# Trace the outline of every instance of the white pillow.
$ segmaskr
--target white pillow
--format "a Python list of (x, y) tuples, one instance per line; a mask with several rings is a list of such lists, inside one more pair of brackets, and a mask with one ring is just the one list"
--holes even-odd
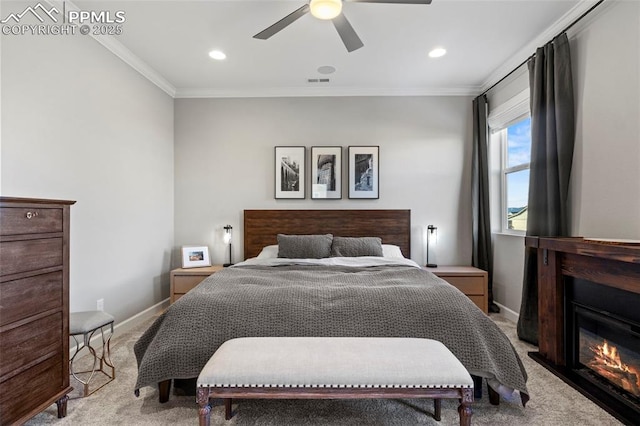
[(278, 245), (270, 245), (265, 247), (264, 247), (260, 253), (257, 257), (257, 259), (268, 259), (277, 258), (279, 249)]
[(395, 245), (386, 244), (382, 244), (382, 247), (383, 257), (388, 258), (404, 258), (404, 257), (399, 246)]

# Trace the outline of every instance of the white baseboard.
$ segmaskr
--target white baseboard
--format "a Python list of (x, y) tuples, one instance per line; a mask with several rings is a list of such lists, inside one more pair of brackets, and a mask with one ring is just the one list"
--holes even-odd
[[(127, 332), (130, 331), (147, 320), (162, 312), (169, 306), (170, 299), (168, 298), (160, 302), (129, 318), (119, 323), (114, 326), (114, 338)], [(95, 346), (96, 343), (100, 348), (101, 344), (94, 341), (101, 339), (101, 334), (97, 331), (89, 343)], [(75, 341), (70, 336), (70, 358), (75, 353)], [(80, 343), (82, 343), (82, 337), (79, 335)], [(81, 351), (81, 355), (83, 354), (86, 349)]]
[(518, 322), (519, 314), (503, 305), (494, 301), (494, 302), (500, 309), (500, 313), (497, 315), (500, 315), (509, 320), (516, 323)]
[(170, 299), (168, 298), (162, 301), (131, 317), (125, 320), (118, 324), (114, 328), (114, 335), (119, 335), (127, 332), (131, 330), (140, 324), (165, 310), (169, 305)]

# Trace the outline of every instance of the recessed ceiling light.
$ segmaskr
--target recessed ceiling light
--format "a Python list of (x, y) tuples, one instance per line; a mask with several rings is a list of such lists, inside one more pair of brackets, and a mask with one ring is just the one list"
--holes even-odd
[(438, 58), (443, 56), (447, 53), (446, 49), (445, 49), (441, 47), (437, 47), (439, 48), (435, 48), (428, 53), (428, 56), (432, 58)]
[(226, 58), (226, 54), (223, 52), (219, 50), (213, 50), (209, 52), (209, 56), (214, 59), (219, 60), (223, 60)]

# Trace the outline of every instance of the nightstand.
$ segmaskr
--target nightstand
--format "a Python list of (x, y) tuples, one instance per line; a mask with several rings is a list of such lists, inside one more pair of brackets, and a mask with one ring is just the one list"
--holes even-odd
[(207, 277), (223, 269), (223, 265), (214, 265), (209, 267), (189, 268), (179, 268), (175, 269), (170, 272), (170, 290), (171, 294), (170, 299), (170, 303), (173, 303), (189, 291), (194, 288)]
[(460, 290), (487, 314), (488, 312), (488, 272), (471, 266), (439, 266), (435, 268), (422, 267), (448, 282)]

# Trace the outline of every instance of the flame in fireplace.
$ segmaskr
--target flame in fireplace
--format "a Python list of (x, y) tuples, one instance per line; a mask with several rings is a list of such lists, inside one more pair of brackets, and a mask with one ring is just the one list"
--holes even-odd
[(622, 362), (618, 353), (617, 347), (612, 345), (610, 346), (605, 339), (602, 345), (597, 345), (592, 350), (595, 354), (595, 360), (598, 360), (601, 364), (624, 371), (625, 372), (631, 372), (628, 366)]
[(640, 395), (640, 372), (633, 368), (622, 362), (616, 346), (610, 345), (605, 339), (602, 344), (588, 347), (594, 354), (593, 358), (589, 363), (589, 367), (593, 369), (601, 375), (620, 386), (626, 390), (636, 395)]

